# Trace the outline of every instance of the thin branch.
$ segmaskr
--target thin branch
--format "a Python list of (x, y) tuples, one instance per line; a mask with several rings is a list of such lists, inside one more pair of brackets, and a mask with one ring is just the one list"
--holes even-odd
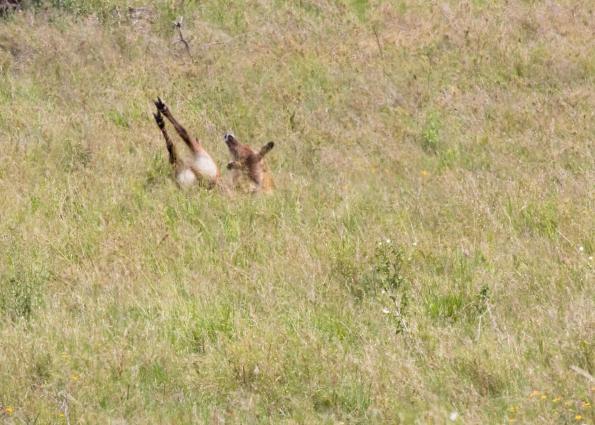
[(373, 24), (372, 29), (373, 33), (374, 33), (377, 45), (380, 55), (381, 59), (383, 59), (384, 61), (384, 56), (383, 47), (381, 42), (380, 37), (377, 26)]
[(185, 47), (186, 51), (190, 58), (192, 58), (192, 54), (191, 53), (189, 44), (187, 41), (184, 37), (182, 31), (182, 27), (183, 17), (179, 17), (174, 24), (175, 27), (178, 33), (179, 40), (177, 41), (182, 43)]

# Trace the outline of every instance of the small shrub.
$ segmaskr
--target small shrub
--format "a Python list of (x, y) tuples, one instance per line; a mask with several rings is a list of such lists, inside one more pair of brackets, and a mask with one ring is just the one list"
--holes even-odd
[(370, 264), (365, 269), (355, 258), (355, 250), (352, 244), (344, 242), (336, 248), (333, 268), (335, 273), (353, 296), (360, 301), (367, 296), (377, 297), (383, 306), (382, 312), (390, 317), (395, 324), (397, 334), (407, 330), (407, 322), (405, 316), (409, 301), (409, 293), (410, 285), (403, 272), (405, 261), (404, 253), (397, 245), (393, 244), (390, 239), (378, 243), (373, 256), (370, 260)]
[(373, 260), (372, 269), (368, 278), (372, 287), (379, 289), (381, 302), (384, 306), (382, 311), (391, 317), (395, 325), (395, 329), (397, 333), (401, 333), (407, 330), (408, 326), (406, 318), (406, 314), (409, 303), (409, 295), (410, 285), (408, 280), (404, 276), (403, 269), (405, 260), (403, 251), (397, 246), (393, 244), (391, 240), (387, 239), (386, 241), (378, 243)]
[(5, 314), (13, 320), (23, 319), (29, 320), (37, 306), (41, 303), (42, 295), (42, 288), (47, 278), (44, 272), (17, 270), (14, 273), (0, 277), (0, 313)]
[(377, 286), (386, 291), (398, 291), (407, 283), (402, 273), (402, 269), (404, 261), (404, 255), (402, 250), (393, 244), (391, 240), (387, 240), (379, 243), (376, 248), (372, 272), (372, 276)]
[(440, 133), (441, 123), (439, 115), (435, 113), (431, 113), (426, 120), (422, 131), (421, 138), (421, 145), (424, 151), (428, 153), (436, 153), (438, 150), (440, 142)]
[(490, 298), (490, 293), (488, 285), (483, 285), (480, 290), (477, 296), (473, 305), (473, 309), (476, 315), (477, 316), (481, 316), (487, 311)]

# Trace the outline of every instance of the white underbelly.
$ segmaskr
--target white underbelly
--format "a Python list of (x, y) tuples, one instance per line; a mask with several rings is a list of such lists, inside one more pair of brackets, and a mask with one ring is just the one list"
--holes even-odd
[(187, 168), (177, 173), (176, 178), (177, 182), (182, 186), (187, 186), (193, 184), (196, 180), (196, 176), (192, 170)]
[(218, 170), (216, 164), (210, 156), (202, 154), (199, 154), (195, 156), (193, 163), (195, 169), (202, 174), (208, 177), (214, 178), (217, 177)]

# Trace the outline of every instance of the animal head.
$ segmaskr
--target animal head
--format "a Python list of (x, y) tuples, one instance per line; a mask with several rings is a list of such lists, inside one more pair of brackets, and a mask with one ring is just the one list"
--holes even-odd
[(240, 143), (236, 137), (230, 131), (224, 134), (224, 140), (234, 160), (246, 163), (246, 165), (261, 162), (266, 154), (274, 147), (274, 142), (269, 142), (265, 145), (257, 152), (255, 151), (248, 145)]
[(240, 153), (240, 144), (239, 142), (231, 132), (226, 132), (224, 135), (224, 140), (232, 156), (235, 160), (239, 159)]
[(242, 174), (249, 178), (256, 186), (256, 188), (261, 188), (261, 186), (271, 186), (266, 182), (272, 181), (263, 160), (265, 156), (274, 146), (274, 142), (270, 142), (266, 144), (258, 151), (253, 150), (249, 145), (240, 143), (232, 133), (229, 132), (224, 134), (224, 140), (229, 150), (233, 160), (227, 164), (227, 168), (231, 170), (236, 170), (235, 178)]

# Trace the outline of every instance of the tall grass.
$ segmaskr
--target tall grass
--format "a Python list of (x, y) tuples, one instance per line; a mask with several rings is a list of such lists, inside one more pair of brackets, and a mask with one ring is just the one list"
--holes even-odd
[[(593, 365), (593, 164), (595, 52), (592, 41), (592, 12), (583, 2), (280, 1), (154, 2), (138, 15), (128, 9), (148, 6), (138, 2), (72, 0), (37, 4), (0, 20), (0, 423), (467, 423), (592, 423)], [(228, 195), (196, 189), (181, 192), (170, 179), (165, 146), (151, 116), (155, 96), (163, 97), (180, 121), (199, 137), (221, 166), (229, 159), (221, 136), (227, 129), (252, 145), (277, 142), (268, 159), (278, 188), (271, 196)], [(182, 15), (191, 54), (177, 40), (171, 22)]]

